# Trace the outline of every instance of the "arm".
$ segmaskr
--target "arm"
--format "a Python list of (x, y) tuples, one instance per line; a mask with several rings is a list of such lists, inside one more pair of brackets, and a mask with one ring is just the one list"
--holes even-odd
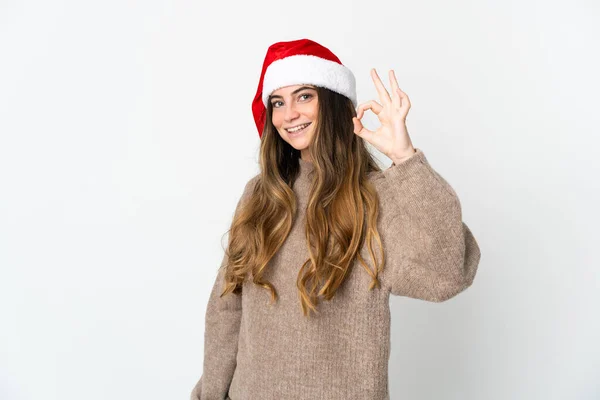
[(241, 295), (230, 293), (219, 299), (223, 287), (224, 265), (226, 260), (225, 256), (216, 278), (209, 298), (205, 316), (204, 353), (203, 372), (191, 394), (190, 400), (225, 399), (236, 367), (236, 362), (238, 339), (242, 310), (242, 300)]
[[(220, 298), (224, 285), (224, 276), (227, 259), (227, 253), (225, 253), (220, 266), (209, 297), (205, 317), (204, 351), (203, 372), (193, 389), (190, 396), (190, 400), (208, 400), (228, 398), (228, 391), (237, 364), (236, 359), (237, 355), (238, 341), (242, 312), (242, 294), (230, 293)], [(236, 207), (234, 215), (237, 215), (241, 205), (251, 193), (251, 188), (256, 179), (252, 179), (246, 185), (243, 193)]]
[(398, 164), (394, 164), (383, 172), (384, 179), (383, 184), (387, 192), (382, 205), (382, 239), (385, 255), (385, 284), (392, 294), (436, 302), (448, 300), (468, 288), (474, 280), (481, 255), (479, 247), (471, 231), (463, 221), (460, 202), (454, 190), (431, 166), (420, 149), (416, 149), (416, 153)]

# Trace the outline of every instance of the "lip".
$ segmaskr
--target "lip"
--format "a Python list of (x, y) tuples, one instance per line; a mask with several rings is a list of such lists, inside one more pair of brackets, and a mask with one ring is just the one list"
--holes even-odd
[[(301, 130), (297, 132), (288, 132), (287, 130), (288, 128), (286, 128), (286, 133), (290, 136), (295, 137), (293, 136), (298, 136), (304, 133), (308, 127), (313, 123), (311, 122), (309, 122), (307, 126)], [(298, 124), (300, 125), (295, 125), (297, 126), (304, 125), (302, 124)], [(290, 128), (294, 128), (292, 127), (291, 127)]]

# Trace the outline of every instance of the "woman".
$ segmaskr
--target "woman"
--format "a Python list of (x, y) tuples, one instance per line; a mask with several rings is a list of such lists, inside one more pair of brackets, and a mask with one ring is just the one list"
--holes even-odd
[[(228, 246), (209, 299), (205, 320), (203, 374), (191, 393), (192, 400), (241, 399), (389, 399), (387, 371), (390, 347), (389, 293), (435, 302), (448, 300), (471, 286), (480, 260), (480, 250), (470, 230), (461, 220), (461, 205), (455, 191), (429, 164), (423, 152), (412, 145), (405, 123), (410, 104), (407, 94), (400, 90), (392, 70), (389, 75), (392, 93), (388, 93), (375, 70), (370, 71), (381, 102), (371, 100), (356, 107), (355, 77), (330, 50), (309, 39), (275, 43), (268, 49), (252, 109), (260, 138), (260, 173), (249, 180), (238, 203), (230, 229)], [(366, 141), (392, 159), (393, 165), (382, 172), (367, 149)], [(366, 109), (371, 109), (382, 123), (375, 133), (362, 126), (361, 119)]]

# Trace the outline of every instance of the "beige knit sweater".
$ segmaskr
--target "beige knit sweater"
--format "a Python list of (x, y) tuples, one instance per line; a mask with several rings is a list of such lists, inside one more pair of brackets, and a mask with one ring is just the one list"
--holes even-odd
[[(205, 317), (203, 373), (191, 393), (191, 400), (280, 400), (284, 399), (329, 400), (388, 400), (388, 364), (390, 349), (390, 323), (389, 294), (436, 302), (442, 302), (455, 296), (470, 286), (475, 276), (481, 255), (479, 247), (472, 233), (462, 219), (460, 202), (454, 190), (431, 166), (419, 148), (416, 153), (408, 159), (383, 171), (368, 174), (380, 196), (380, 218), (378, 225), (386, 257), (384, 271), (379, 274), (381, 288), (369, 291), (370, 278), (357, 260), (347, 278), (331, 301), (321, 301), (318, 306), (319, 314), (314, 314), (308, 319), (302, 315), (296, 284), (299, 268), (308, 257), (304, 235), (304, 216), (313, 166), (310, 162), (300, 160), (301, 173), (293, 188), (298, 200), (298, 216), (286, 241), (272, 260), (265, 276), (278, 290), (279, 299), (271, 306), (270, 292), (249, 282), (244, 283), (241, 295), (229, 294), (220, 299), (224, 268), (220, 268), (209, 299)], [(248, 182), (238, 205), (249, 195), (258, 175)], [(372, 266), (372, 261), (365, 245), (360, 254)]]

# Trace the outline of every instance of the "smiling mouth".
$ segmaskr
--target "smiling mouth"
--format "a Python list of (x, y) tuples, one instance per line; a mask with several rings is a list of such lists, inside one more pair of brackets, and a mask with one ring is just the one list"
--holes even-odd
[(295, 128), (296, 130), (291, 131), (287, 129), (286, 130), (287, 133), (292, 136), (297, 135), (304, 132), (306, 129), (311, 123), (301, 125), (302, 128), (299, 129)]

